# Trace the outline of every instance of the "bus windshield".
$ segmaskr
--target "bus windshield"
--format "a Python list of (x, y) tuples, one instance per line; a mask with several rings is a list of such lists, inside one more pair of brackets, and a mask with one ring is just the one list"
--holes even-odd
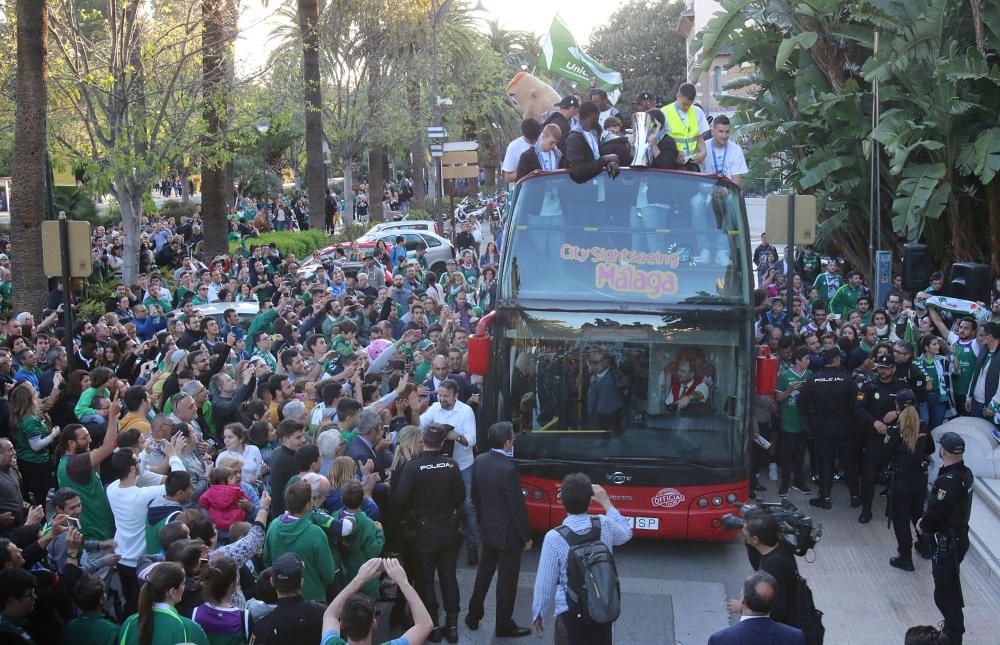
[(654, 304), (741, 303), (748, 299), (747, 235), (739, 192), (732, 184), (711, 176), (644, 170), (624, 169), (614, 181), (605, 175), (578, 185), (565, 173), (544, 174), (526, 179), (519, 186), (506, 238), (500, 297), (570, 301), (604, 301)]
[(738, 466), (742, 449), (751, 369), (746, 348), (749, 324), (738, 314), (712, 316), (716, 323), (689, 315), (616, 314), (613, 321), (601, 314), (522, 310), (505, 330), (500, 355), (505, 357), (499, 401), (501, 418), (511, 419), (520, 433), (514, 449), (518, 459), (589, 460), (641, 459), (702, 465), (717, 468)]

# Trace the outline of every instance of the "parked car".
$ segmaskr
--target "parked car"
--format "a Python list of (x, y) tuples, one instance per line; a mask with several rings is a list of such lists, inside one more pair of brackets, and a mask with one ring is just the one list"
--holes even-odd
[[(401, 229), (403, 230), (378, 231), (372, 230), (367, 232), (357, 239), (358, 249), (370, 255), (379, 240), (384, 241), (388, 247), (394, 246), (397, 235), (401, 235), (404, 239), (404, 243), (409, 257), (415, 257), (417, 246), (422, 243), (426, 246), (426, 256), (430, 270), (439, 275), (446, 270), (446, 264), (447, 260), (455, 257), (454, 247), (448, 239), (430, 231)], [(352, 247), (352, 243), (347, 242), (329, 246), (318, 252), (318, 261), (315, 256), (302, 264), (299, 271), (303, 276), (303, 269), (308, 268), (310, 276), (315, 272), (315, 268), (321, 261), (334, 256), (338, 247), (349, 251)]]
[(438, 234), (439, 232), (436, 222), (429, 220), (405, 220), (381, 222), (375, 225), (367, 231), (368, 234), (392, 231), (394, 232), (403, 230), (426, 231)]
[[(193, 309), (198, 312), (204, 317), (212, 317), (219, 323), (220, 327), (225, 324), (223, 315), (227, 310), (232, 309), (236, 310), (239, 320), (241, 326), (248, 328), (251, 322), (260, 312), (260, 305), (256, 302), (215, 302), (209, 303), (193, 305)], [(175, 317), (184, 315), (183, 309), (177, 309), (169, 313)]]

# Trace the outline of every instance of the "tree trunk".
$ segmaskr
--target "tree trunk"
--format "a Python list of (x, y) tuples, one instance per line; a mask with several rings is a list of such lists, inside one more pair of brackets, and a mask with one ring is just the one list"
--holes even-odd
[(186, 205), (190, 202), (191, 192), (189, 188), (189, 180), (190, 174), (188, 168), (185, 166), (181, 166), (178, 171), (178, 175), (181, 183), (181, 204)]
[(369, 214), (371, 222), (377, 222), (382, 221), (385, 216), (383, 205), (383, 194), (384, 190), (383, 185), (384, 181), (383, 176), (383, 148), (379, 145), (373, 145), (369, 152)]
[(349, 227), (353, 225), (354, 221), (354, 207), (353, 184), (353, 158), (348, 156), (344, 158), (344, 208), (341, 217), (345, 225)]
[(986, 185), (986, 203), (988, 212), (989, 232), (989, 241), (988, 248), (994, 251), (990, 255), (990, 262), (993, 276), (1000, 275), (1000, 256), (996, 251), (1000, 246), (1000, 178), (994, 177), (992, 181)]
[(120, 206), (124, 239), (122, 283), (129, 285), (136, 283), (139, 273), (139, 243), (143, 188), (127, 175), (119, 175), (116, 179), (112, 191)]
[(47, 106), (46, 57), (48, 26), (48, 0), (22, 0), (16, 3), (16, 30), (17, 72), (15, 145), (10, 209), (11, 215), (11, 261), (17, 272), (13, 285), (13, 307), (15, 312), (28, 311), (39, 317), (46, 304), (48, 293), (41, 252), (41, 222), (45, 217), (47, 205), (46, 196), (46, 120)]
[(225, 84), (225, 66), (226, 34), (224, 12), (224, 0), (202, 0), (203, 32), (203, 116), (206, 126), (206, 132), (203, 140), (202, 179), (202, 215), (206, 257), (212, 257), (228, 252), (227, 235), (224, 144), (227, 116), (227, 94)]
[(307, 192), (311, 212), (322, 212), (327, 184), (322, 143), (325, 139), (323, 132), (319, 38), (319, 0), (298, 0), (298, 14), (299, 26), (303, 44), (303, 71), (306, 149), (306, 174)]

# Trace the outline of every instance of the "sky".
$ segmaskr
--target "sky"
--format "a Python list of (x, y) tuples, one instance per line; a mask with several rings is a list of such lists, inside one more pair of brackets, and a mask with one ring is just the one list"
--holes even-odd
[[(474, 15), (488, 20), (499, 19), (501, 26), (508, 29), (530, 31), (540, 35), (547, 32), (554, 15), (558, 13), (568, 25), (579, 43), (586, 43), (593, 29), (604, 21), (616, 9), (617, 3), (601, 0), (482, 0), (487, 12)], [(281, 4), (281, 0), (268, 0), (266, 10), (261, 0), (244, 0), (241, 4), (240, 31), (236, 46), (237, 68), (241, 76), (250, 75), (264, 65), (271, 48), (266, 42), (277, 21), (272, 15)]]

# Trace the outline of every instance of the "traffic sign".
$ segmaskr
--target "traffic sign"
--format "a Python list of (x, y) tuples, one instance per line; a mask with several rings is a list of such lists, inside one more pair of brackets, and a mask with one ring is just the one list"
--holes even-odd
[[(817, 219), (817, 204), (815, 195), (794, 195), (794, 225), (793, 238), (796, 244), (811, 244), (815, 242)], [(767, 233), (769, 243), (787, 244), (789, 232), (788, 220), (789, 200), (792, 198), (788, 195), (768, 195), (766, 199), (766, 220), (765, 229)]]
[(472, 141), (460, 141), (458, 142), (447, 142), (443, 144), (445, 152), (472, 151), (478, 150), (479, 145), (478, 142)]
[(448, 134), (443, 126), (430, 126), (426, 129), (428, 138), (433, 139), (443, 139), (447, 138)]
[(445, 151), (442, 159), (442, 163), (447, 165), (478, 164), (478, 155), (476, 151)]
[(452, 166), (444, 165), (442, 168), (442, 178), (446, 180), (449, 179), (472, 178), (478, 177), (478, 167), (474, 165), (464, 166)]
[(432, 150), (430, 154), (431, 156), (432, 157), (439, 158), (443, 156), (445, 154), (441, 151), (436, 151)]
[(43, 269), (46, 275), (50, 277), (63, 275), (63, 254), (68, 254), (69, 258), (70, 277), (89, 277), (92, 272), (92, 259), (90, 246), (91, 234), (90, 223), (85, 221), (68, 221), (68, 249), (64, 249), (61, 243), (60, 233), (58, 220), (47, 220), (42, 222), (42, 241)]

